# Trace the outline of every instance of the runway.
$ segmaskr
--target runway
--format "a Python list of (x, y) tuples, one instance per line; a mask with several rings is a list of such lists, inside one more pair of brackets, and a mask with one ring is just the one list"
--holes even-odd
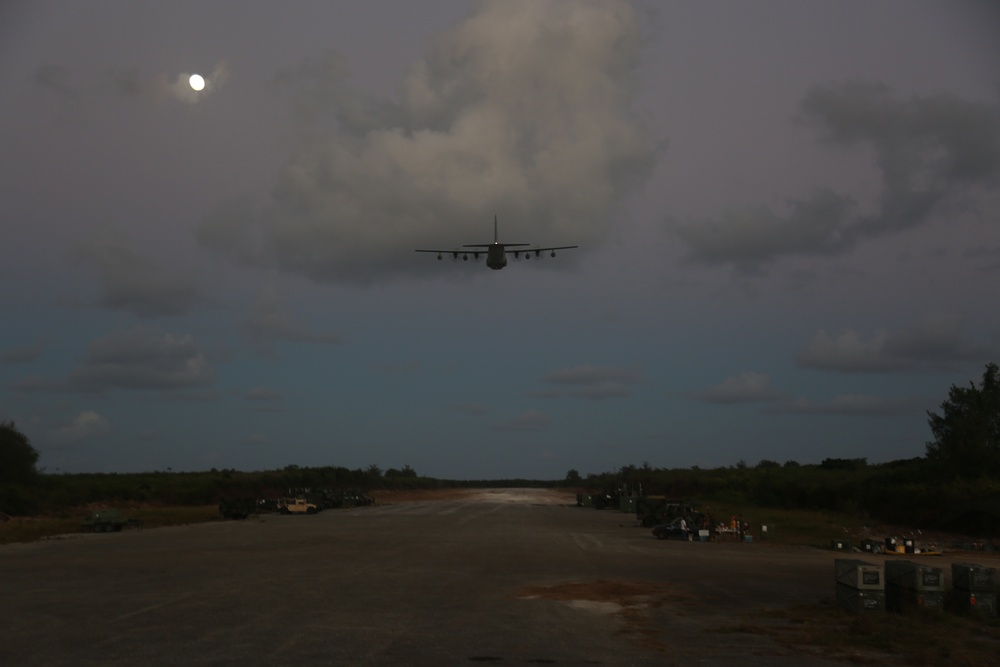
[[(439, 665), (476, 664), (636, 665), (692, 664), (799, 665), (804, 658), (762, 636), (717, 631), (762, 608), (813, 603), (832, 596), (833, 552), (756, 544), (659, 542), (623, 514), (575, 507), (572, 497), (547, 490), (495, 490), (452, 500), (405, 502), (323, 512), (313, 516), (279, 516), (118, 533), (88, 534), (0, 547), (0, 624), (6, 637), (0, 644), (0, 665)], [(811, 664), (839, 664), (808, 656)]]

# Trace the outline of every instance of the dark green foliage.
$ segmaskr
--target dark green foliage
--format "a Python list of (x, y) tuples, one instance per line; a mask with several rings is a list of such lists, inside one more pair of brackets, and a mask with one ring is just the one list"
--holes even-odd
[(39, 456), (27, 437), (18, 430), (12, 421), (0, 422), (0, 513), (12, 515), (24, 515), (36, 513), (39, 507), (38, 495), (35, 490), (38, 480), (38, 474), (35, 466)]
[(994, 476), (1000, 473), (1000, 368), (993, 362), (986, 366), (980, 386), (970, 383), (969, 388), (952, 385), (947, 400), (941, 404), (942, 415), (928, 411), (928, 422), (935, 440), (927, 444), (927, 457), (940, 465), (942, 469), (955, 475), (970, 476)]
[(402, 470), (391, 468), (387, 469), (384, 474), (384, 478), (415, 478), (418, 476), (415, 470), (410, 465), (404, 465)]
[(17, 484), (0, 484), (0, 513), (15, 516), (33, 515), (39, 511), (39, 499), (36, 490), (26, 486)]
[[(792, 466), (723, 467), (712, 469), (658, 469), (647, 466), (624, 466), (617, 472), (589, 475), (578, 484), (599, 492), (627, 485), (648, 495), (745, 508), (767, 508), (847, 513), (866, 522), (941, 529), (973, 535), (993, 535), (1000, 524), (1000, 509), (994, 501), (1000, 494), (1000, 480), (987, 478), (945, 478), (934, 463), (921, 457), (880, 464), (825, 467), (817, 463)], [(278, 498), (288, 495), (290, 489), (406, 489), (554, 487), (566, 484), (565, 480), (442, 480), (405, 474), (372, 476), (374, 471), (331, 466), (314, 468), (291, 466), (281, 470), (249, 472), (218, 470), (203, 472), (155, 472), (124, 474), (42, 474), (33, 486), (0, 485), (0, 502), (6, 503), (6, 513), (19, 515), (57, 511), (89, 504), (212, 505), (227, 497)]]
[(864, 468), (867, 464), (867, 460), (864, 458), (853, 459), (827, 458), (821, 462), (820, 467), (826, 470), (858, 470)]
[(39, 456), (27, 437), (17, 429), (13, 421), (0, 422), (0, 483), (29, 484), (35, 481), (37, 474), (35, 466)]
[(820, 464), (799, 464), (779, 466), (734, 467), (709, 469), (653, 469), (646, 471), (628, 465), (618, 472), (587, 476), (586, 486), (594, 490), (613, 489), (640, 479), (647, 494), (731, 506), (846, 513), (868, 522), (905, 525), (987, 536), (996, 534), (991, 528), (1000, 524), (1000, 508), (986, 502), (1000, 496), (1000, 480), (986, 478), (958, 480), (942, 476), (934, 463), (922, 457), (869, 465), (864, 459), (828, 459)]
[(280, 470), (247, 472), (214, 469), (203, 472), (90, 473), (39, 475), (34, 486), (0, 484), (0, 511), (13, 515), (29, 515), (41, 512), (55, 512), (90, 504), (131, 505), (216, 505), (222, 498), (233, 497), (269, 498), (276, 499), (290, 495), (292, 489), (370, 490), (375, 489), (410, 490), (446, 488), (497, 488), (536, 487), (547, 488), (557, 486), (560, 482), (518, 479), (461, 481), (420, 477), (408, 464), (399, 470), (390, 469), (385, 475), (375, 465), (363, 470), (332, 466), (312, 468), (290, 465)]

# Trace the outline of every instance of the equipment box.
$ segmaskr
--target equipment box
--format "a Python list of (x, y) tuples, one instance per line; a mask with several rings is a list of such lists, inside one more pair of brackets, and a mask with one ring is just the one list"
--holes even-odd
[(888, 583), (885, 590), (885, 598), (887, 611), (902, 612), (910, 609), (917, 608), (943, 610), (945, 593), (932, 591), (920, 591)]
[(995, 593), (996, 589), (996, 569), (988, 568), (975, 564), (953, 563), (952, 568), (953, 588), (968, 591)]
[(884, 590), (884, 573), (882, 565), (878, 565), (859, 560), (845, 559), (836, 559), (835, 564), (835, 573), (837, 585), (843, 585), (860, 590)]
[(860, 544), (860, 550), (864, 553), (875, 554), (879, 553), (881, 549), (880, 544), (876, 540), (868, 539), (863, 539)]
[(904, 560), (891, 560), (885, 562), (885, 580), (886, 608), (891, 611), (901, 612), (907, 609), (917, 607), (933, 609), (943, 609), (945, 592), (943, 571), (939, 568)]
[(944, 592), (945, 590), (943, 571), (939, 568), (906, 560), (887, 560), (885, 564), (885, 573), (886, 585), (896, 585), (915, 590), (923, 591)]
[(976, 592), (963, 590), (955, 588), (951, 593), (949, 597), (949, 607), (953, 608), (956, 612), (964, 614), (977, 614), (987, 616), (995, 616), (997, 613), (997, 598), (995, 593)]
[(870, 613), (882, 613), (885, 609), (885, 593), (881, 590), (861, 590), (845, 584), (837, 583), (836, 588), (837, 605), (853, 613), (861, 614)]

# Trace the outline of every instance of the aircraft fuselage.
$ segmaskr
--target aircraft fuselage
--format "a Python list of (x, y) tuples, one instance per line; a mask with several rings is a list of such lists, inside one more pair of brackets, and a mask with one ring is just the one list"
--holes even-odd
[(488, 247), (486, 264), (490, 269), (499, 270), (505, 267), (507, 264), (505, 249), (503, 245), (495, 242)]

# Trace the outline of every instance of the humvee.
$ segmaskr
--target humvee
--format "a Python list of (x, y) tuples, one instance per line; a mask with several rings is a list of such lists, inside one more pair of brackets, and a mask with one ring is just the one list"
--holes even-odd
[(284, 501), (280, 511), (284, 514), (314, 514), (319, 511), (317, 506), (303, 498), (289, 498)]

